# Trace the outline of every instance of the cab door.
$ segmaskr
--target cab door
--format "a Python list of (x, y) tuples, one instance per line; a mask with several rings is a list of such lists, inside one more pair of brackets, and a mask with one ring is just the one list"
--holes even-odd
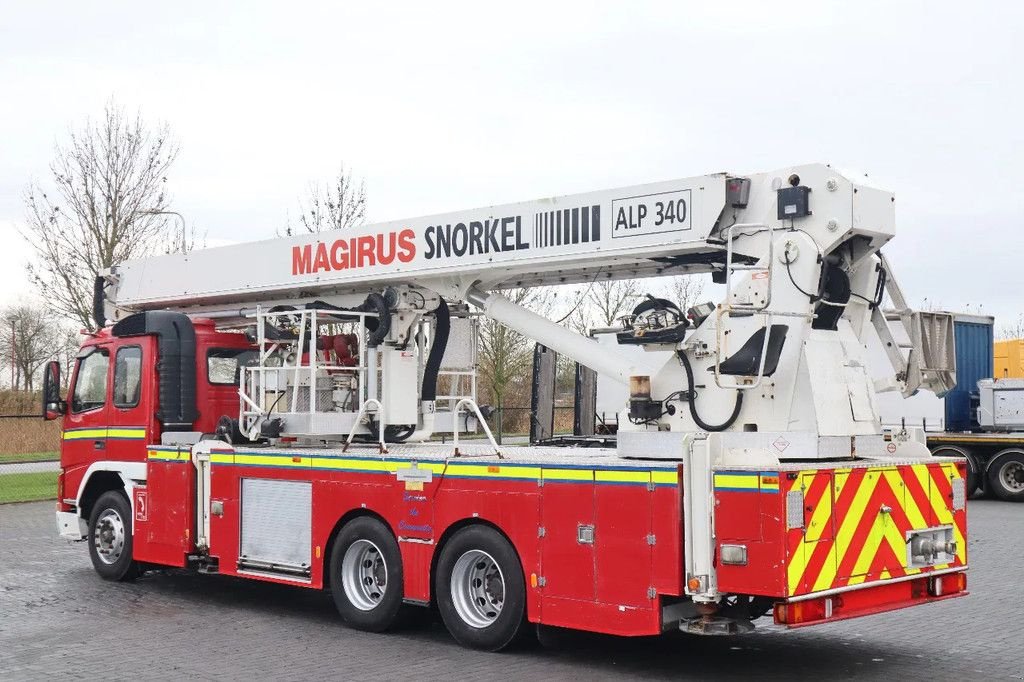
[(77, 356), (75, 369), (69, 393), (68, 409), (63, 421), (61, 457), (63, 467), (67, 469), (90, 464), (107, 458), (107, 431), (110, 415), (109, 389), (111, 370), (111, 351), (109, 342), (84, 347)]
[(150, 336), (141, 336), (123, 340), (111, 347), (111, 395), (106, 447), (108, 459), (119, 461), (146, 461), (146, 445), (151, 439), (157, 441), (156, 434), (149, 435), (155, 422), (155, 410), (152, 404), (152, 381), (143, 380), (145, 376), (153, 376), (152, 372), (144, 372), (143, 368), (155, 366), (155, 349), (154, 338)]

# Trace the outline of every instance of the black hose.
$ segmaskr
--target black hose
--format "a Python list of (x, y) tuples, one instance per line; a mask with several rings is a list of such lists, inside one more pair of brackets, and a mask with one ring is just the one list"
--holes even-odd
[(102, 329), (106, 324), (104, 308), (104, 293), (105, 279), (101, 276), (97, 276), (94, 281), (92, 308), (93, 317), (97, 330)]
[(388, 305), (383, 295), (374, 292), (367, 295), (366, 301), (355, 309), (361, 312), (377, 312), (376, 326), (371, 325), (371, 319), (367, 318), (367, 327), (370, 332), (367, 336), (366, 341), (367, 348), (379, 346), (389, 334), (391, 327), (391, 318)]
[(680, 350), (676, 352), (686, 372), (688, 388), (688, 401), (690, 415), (696, 425), (705, 431), (712, 432), (725, 431), (737, 420), (743, 401), (743, 391), (737, 388), (735, 405), (732, 413), (728, 419), (721, 424), (715, 425), (708, 424), (700, 418), (695, 405), (695, 385), (693, 371), (689, 361), (684, 351)]
[(435, 327), (431, 346), (427, 360), (425, 364), (421, 393), (421, 401), (435, 401), (437, 393), (437, 381), (443, 357), (448, 343), (450, 332), (450, 314), (448, 304), (441, 298), (440, 303), (434, 312), (435, 318)]

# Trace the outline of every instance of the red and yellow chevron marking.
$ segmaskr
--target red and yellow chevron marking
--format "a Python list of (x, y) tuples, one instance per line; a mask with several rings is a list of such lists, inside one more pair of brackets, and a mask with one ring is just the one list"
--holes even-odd
[[(784, 488), (788, 491), (802, 488), (804, 495), (804, 528), (789, 530), (787, 576), (789, 596), (916, 574), (966, 564), (966, 514), (964, 510), (952, 511), (952, 481), (963, 476), (955, 462), (936, 462), (924, 464), (803, 471)], [(950, 524), (958, 547), (954, 563), (925, 568), (907, 568), (905, 532)]]

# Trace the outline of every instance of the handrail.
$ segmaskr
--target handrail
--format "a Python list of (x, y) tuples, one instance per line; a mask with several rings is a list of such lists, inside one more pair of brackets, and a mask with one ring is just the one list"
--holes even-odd
[[(743, 312), (760, 312), (766, 310), (771, 305), (771, 285), (773, 278), (774, 252), (774, 228), (770, 225), (763, 223), (740, 223), (731, 225), (726, 228), (726, 292), (725, 305)], [(763, 306), (747, 305), (732, 305), (731, 277), (733, 270), (763, 270), (755, 265), (742, 267), (733, 265), (733, 244), (734, 238), (733, 231), (738, 228), (742, 229), (755, 228), (759, 231), (768, 231), (768, 256), (767, 260), (768, 280), (767, 292)]]
[(361, 406), (351, 429), (347, 437), (346, 442), (342, 450), (343, 452), (347, 451), (353, 440), (356, 429), (360, 426), (360, 421), (364, 415), (368, 406), (372, 403), (376, 405), (378, 412), (380, 426), (378, 430), (380, 454), (386, 454), (388, 451), (384, 439), (384, 434), (385, 430), (384, 423), (383, 407), (380, 401), (374, 398), (368, 398)]
[(464, 404), (468, 405), (475, 414), (492, 446), (494, 447), (495, 453), (500, 460), (504, 458), (494, 437), (476, 403), (471, 398), (463, 398), (457, 402), (453, 412), (453, 441), (456, 457), (460, 456), (458, 436), (460, 431), (458, 423), (458, 415)]
[[(718, 307), (716, 317), (716, 341), (714, 374), (716, 385), (720, 388), (730, 388), (738, 390), (751, 390), (759, 387), (762, 382), (768, 347), (771, 335), (773, 313), (767, 309), (771, 306), (774, 268), (774, 227), (764, 223), (735, 223), (726, 228), (726, 292), (725, 303)], [(733, 310), (755, 314), (760, 313), (766, 315), (765, 332), (756, 379), (753, 383), (742, 384), (738, 381), (723, 385), (720, 369), (722, 358), (722, 318)], [(743, 304), (733, 305), (731, 280), (734, 269), (753, 270), (764, 270), (755, 266), (736, 268), (733, 264), (733, 232), (736, 228), (766, 230), (768, 234), (767, 289), (763, 305)]]

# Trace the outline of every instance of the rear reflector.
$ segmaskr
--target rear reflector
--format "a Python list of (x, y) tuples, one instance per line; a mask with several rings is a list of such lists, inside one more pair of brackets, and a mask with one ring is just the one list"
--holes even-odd
[(959, 511), (964, 509), (966, 504), (966, 483), (964, 478), (956, 478), (951, 481), (952, 489), (952, 507), (954, 511)]
[(803, 528), (804, 524), (804, 496), (802, 490), (790, 490), (786, 496), (786, 507), (787, 529), (792, 529)]

